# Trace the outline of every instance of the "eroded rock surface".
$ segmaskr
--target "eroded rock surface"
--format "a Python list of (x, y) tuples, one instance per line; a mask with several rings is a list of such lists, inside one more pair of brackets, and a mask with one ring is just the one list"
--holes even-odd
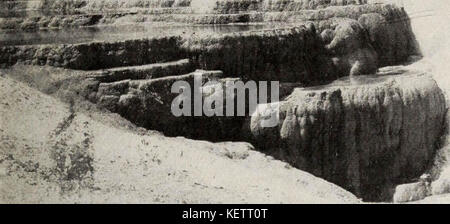
[(249, 143), (213, 143), (189, 140), (184, 138), (167, 138), (158, 133), (137, 129), (130, 123), (115, 115), (88, 109), (82, 102), (66, 104), (14, 80), (4, 77), (4, 72), (0, 78), (0, 125), (0, 203), (358, 203), (356, 197), (343, 189), (305, 172), (290, 168), (287, 164), (273, 159), (255, 151)]
[[(321, 88), (297, 89), (281, 104), (280, 121), (277, 127), (267, 129), (252, 125), (252, 131), (258, 148), (299, 168), (331, 181), (361, 196), (367, 200), (389, 200), (392, 194), (390, 187), (421, 175), (430, 165), (437, 149), (437, 143), (444, 129), (446, 111), (444, 95), (431, 77), (421, 74), (402, 77), (384, 77), (374, 83), (364, 81), (359, 85), (339, 86), (339, 85)], [(258, 123), (258, 117), (252, 117), (252, 123)]]
[[(404, 63), (420, 54), (407, 14), (402, 8), (386, 4), (368, 4), (364, 1), (278, 0), (191, 1), (187, 0), (126, 0), (92, 1), (71, 1), (24, 1), (4, 1), (0, 3), (9, 7), (0, 10), (0, 29), (34, 31), (23, 36), (39, 34), (39, 29), (86, 28), (102, 29), (99, 25), (110, 27), (126, 24), (162, 24), (168, 27), (202, 24), (188, 33), (180, 32), (142, 38), (120, 36), (116, 39), (96, 40), (95, 36), (85, 41), (76, 41), (65, 44), (23, 44), (0, 47), (0, 66), (12, 69), (2, 70), (10, 76), (25, 82), (47, 93), (56, 95), (70, 104), (73, 97), (90, 100), (99, 107), (119, 114), (136, 125), (153, 130), (159, 130), (168, 135), (215, 141), (230, 140), (242, 140), (254, 142), (257, 149), (339, 185), (367, 200), (392, 200), (395, 185), (407, 183), (398, 188), (396, 202), (424, 198), (423, 185), (410, 183), (427, 169), (434, 156), (446, 109), (441, 92), (432, 79), (415, 71), (381, 69), (378, 75), (397, 75), (401, 76), (362, 77), (344, 81), (340, 80), (330, 86), (319, 86), (306, 89), (300, 88), (325, 84), (344, 76), (374, 74), (380, 67)], [(57, 183), (54, 188), (66, 193), (79, 188), (97, 192), (97, 183), (121, 195), (125, 183), (101, 176), (118, 167), (108, 165), (99, 157), (97, 151), (106, 154), (107, 146), (101, 144), (110, 138), (79, 124), (81, 115), (69, 107), (69, 113), (52, 132), (51, 149), (51, 165), (42, 170), (38, 162), (24, 162), (15, 155), (6, 154), (0, 158), (0, 164), (7, 164), (7, 180), (15, 181), (15, 174), (21, 175), (25, 172), (47, 192), (47, 183)], [(259, 124), (260, 117), (173, 117), (170, 104), (178, 94), (170, 93), (170, 86), (177, 81), (192, 83), (196, 68), (207, 77), (206, 81), (214, 80), (218, 82), (212, 86), (226, 87), (225, 80), (281, 80), (281, 103), (271, 102), (281, 106), (281, 120), (276, 128), (262, 128)], [(229, 159), (245, 160), (254, 153), (238, 143), (224, 143), (232, 145), (222, 150), (222, 144), (208, 144), (204, 147), (221, 145), (218, 150)], [(252, 22), (263, 23), (258, 27), (237, 29), (232, 25), (234, 31), (221, 32), (224, 27), (203, 29), (208, 24), (246, 24)], [(431, 183), (432, 191), (443, 193), (448, 191), (448, 179), (442, 178)], [(125, 170), (132, 179), (140, 175), (132, 173), (142, 166), (146, 169), (149, 161), (136, 163), (131, 158), (125, 162), (135, 164)], [(113, 151), (123, 156), (116, 147), (145, 147), (149, 145), (132, 143), (124, 145), (115, 142)], [(100, 191), (98, 200), (117, 201), (117, 196)], [(166, 200), (158, 196), (153, 201), (172, 202), (178, 198), (165, 194)], [(7, 200), (24, 200), (9, 190)], [(44, 184), (39, 183), (41, 176), (34, 174), (36, 170), (46, 175)], [(148, 189), (140, 182), (128, 188)], [(5, 150), (14, 146), (15, 139), (6, 143)], [(208, 186), (195, 181), (195, 185), (208, 190)], [(77, 200), (90, 201), (88, 193)], [(133, 143), (142, 139), (130, 134)], [(70, 133), (88, 129), (83, 135)], [(206, 97), (211, 86), (207, 86), (202, 99)], [(98, 135), (104, 140), (99, 142), (92, 137)], [(61, 197), (53, 196), (50, 200), (61, 201)], [(126, 201), (141, 201), (137, 196)], [(127, 189), (125, 194), (136, 195), (143, 193), (131, 193)], [(19, 134), (7, 132), (7, 137)], [(180, 144), (191, 144), (183, 139)], [(39, 158), (49, 159), (39, 153)], [(25, 186), (22, 193), (30, 190)], [(38, 10), (36, 15), (29, 10)]]
[[(387, 4), (369, 4), (357, 1), (236, 1), (214, 2), (215, 6), (254, 8), (239, 10), (239, 14), (229, 14), (235, 9), (219, 10), (215, 14), (166, 11), (169, 9), (190, 7), (171, 7), (184, 4), (173, 1), (137, 1), (128, 3), (121, 1), (89, 1), (88, 4), (72, 4), (80, 8), (100, 9), (122, 7), (155, 10), (161, 5), (165, 11), (123, 13), (106, 15), (93, 13), (84, 14), (54, 15), (63, 18), (63, 22), (72, 27), (97, 25), (101, 23), (111, 24), (128, 16), (139, 16), (126, 23), (153, 22), (148, 16), (159, 17), (154, 19), (158, 21), (186, 24), (234, 23), (263, 22), (269, 27), (283, 22), (285, 28), (219, 33), (209, 31), (182, 35), (164, 35), (160, 37), (102, 42), (53, 45), (4, 46), (0, 48), (0, 66), (5, 67), (18, 63), (38, 65), (48, 65), (73, 69), (90, 70), (124, 66), (134, 66), (155, 63), (163, 63), (187, 58), (191, 60), (195, 68), (207, 70), (222, 70), (227, 77), (237, 77), (255, 80), (276, 80), (286, 82), (300, 82), (306, 85), (314, 85), (331, 81), (348, 74), (357, 75), (374, 73), (379, 67), (407, 62), (411, 56), (419, 54), (406, 12), (396, 6)], [(44, 27), (59, 19), (39, 17), (13, 17), (1, 19), (0, 24), (15, 29), (21, 29), (21, 25), (15, 26), (13, 20), (32, 20)], [(323, 32), (328, 34), (327, 38), (320, 37)], [(85, 24), (76, 25), (78, 20)], [(250, 7), (254, 2), (258, 7)], [(28, 25), (33, 23), (24, 21)]]

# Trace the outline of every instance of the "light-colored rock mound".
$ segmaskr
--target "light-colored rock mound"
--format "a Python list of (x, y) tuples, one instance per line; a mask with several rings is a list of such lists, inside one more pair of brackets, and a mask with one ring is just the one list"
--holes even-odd
[(353, 195), (334, 185), (301, 171), (291, 168), (287, 164), (275, 160), (252, 150), (248, 143), (213, 143), (189, 140), (182, 138), (167, 138), (157, 133), (135, 130), (132, 125), (115, 116), (81, 109), (76, 103), (67, 105), (11, 79), (1, 76), (0, 81), (0, 111), (2, 115), (0, 121), (0, 203), (7, 203), (214, 203), (353, 203), (358, 201)]
[[(390, 200), (393, 192), (392, 186), (422, 175), (431, 164), (437, 149), (436, 145), (443, 133), (445, 122), (446, 111), (444, 95), (433, 79), (425, 75), (412, 74), (404, 76), (382, 77), (365, 80), (354, 80), (352, 85), (338, 83), (328, 87), (297, 89), (281, 105), (280, 123), (276, 128), (264, 128), (252, 125), (252, 131), (256, 138), (255, 142), (258, 148), (299, 168), (336, 183), (368, 200)], [(258, 123), (258, 117), (252, 117), (252, 123)], [(417, 73), (410, 70), (408, 73)]]

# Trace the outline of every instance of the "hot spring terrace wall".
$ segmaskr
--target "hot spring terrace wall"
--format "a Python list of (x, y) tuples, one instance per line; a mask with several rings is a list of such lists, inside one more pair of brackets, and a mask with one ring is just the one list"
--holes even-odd
[(259, 117), (253, 117), (251, 127), (255, 145), (261, 150), (278, 158), (288, 162), (294, 166), (337, 184), (369, 201), (391, 201), (395, 184), (407, 183), (423, 174), (432, 163), (440, 138), (443, 134), (447, 109), (443, 93), (431, 77), (424, 75), (410, 75), (390, 78), (374, 84), (367, 83), (351, 86), (305, 89), (297, 89), (281, 104), (279, 126), (272, 128), (264, 128), (257, 126)]
[(87, 70), (134, 65), (138, 65), (171, 61), (175, 60), (183, 56), (180, 47), (180, 39), (176, 37), (169, 37), (165, 38), (149, 39), (122, 41), (110, 43), (101, 42), (82, 44), (54, 45), (36, 45), (14, 46), (8, 46), (0, 48), (0, 61), (3, 66), (14, 64), (18, 62), (27, 64), (42, 65), (49, 65), (74, 69)]
[(19, 46), (8, 46), (0, 48), (0, 61), (3, 66), (11, 65), (19, 62), (27, 64), (46, 65), (76, 69), (87, 70), (173, 61), (178, 59), (189, 58), (201, 69), (213, 70), (220, 69), (228, 76), (252, 78), (258, 80), (272, 80), (303, 81), (308, 82), (320, 77), (317, 70), (320, 69), (319, 63), (323, 60), (327, 63), (326, 58), (321, 58), (322, 47), (319, 39), (314, 31), (303, 26), (298, 28), (216, 35), (209, 35), (198, 37), (189, 37), (185, 38), (173, 37), (124, 41), (109, 43), (95, 43), (64, 45), (41, 45)]

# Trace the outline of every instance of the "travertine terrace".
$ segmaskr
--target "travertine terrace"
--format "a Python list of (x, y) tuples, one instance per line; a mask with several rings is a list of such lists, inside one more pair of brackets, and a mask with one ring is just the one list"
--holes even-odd
[[(9, 83), (11, 78), (23, 82), (70, 105), (70, 109), (60, 115), (71, 114), (64, 121), (76, 119), (76, 123), (64, 122), (51, 133), (51, 141), (59, 147), (48, 153), (38, 153), (40, 160), (28, 166), (25, 161), (32, 160), (22, 153), (10, 153), (11, 139), (20, 137), (9, 130), (12, 124), (3, 128), (1, 134), (9, 139), (2, 142), (0, 164), (4, 164), (9, 180), (20, 174), (37, 181), (44, 190), (47, 182), (64, 191), (80, 190), (88, 192), (76, 200), (87, 200), (90, 190), (96, 195), (91, 202), (116, 201), (116, 196), (104, 193), (102, 188), (113, 188), (116, 194), (121, 194), (105, 167), (113, 166), (95, 153), (99, 150), (107, 156), (104, 146), (96, 146), (91, 138), (83, 142), (76, 129), (90, 121), (73, 108), (91, 108), (126, 119), (131, 127), (151, 133), (161, 132), (159, 145), (173, 137), (185, 137), (194, 140), (182, 140), (199, 147), (236, 147), (250, 147), (252, 158), (260, 158), (264, 154), (284, 162), (290, 166), (316, 176), (339, 186), (334, 186), (344, 197), (329, 197), (336, 201), (356, 202), (356, 197), (368, 201), (393, 201), (396, 185), (413, 182), (431, 169), (444, 133), (447, 108), (444, 94), (428, 72), (408, 66), (422, 57), (407, 12), (399, 5), (360, 0), (113, 0), (79, 0), (1, 1), (0, 5), (0, 62), (2, 82)], [(244, 117), (174, 117), (169, 107), (176, 95), (170, 92), (170, 86), (177, 80), (192, 82), (194, 74), (199, 74), (223, 84), (227, 80), (280, 81), (280, 102), (272, 102), (280, 105), (280, 121), (277, 127), (264, 128), (257, 125), (260, 118), (249, 113)], [(79, 137), (81, 150), (76, 149), (68, 136), (61, 136), (67, 131)], [(137, 175), (146, 163), (134, 161), (136, 166), (125, 171)], [(230, 153), (230, 159), (246, 160), (240, 153)], [(280, 203), (287, 198), (279, 196), (270, 202)], [(231, 187), (226, 195), (234, 195), (238, 188)], [(55, 198), (50, 200), (70, 202), (70, 198)], [(62, 144), (69, 144), (72, 150), (65, 152)], [(170, 196), (161, 202), (175, 202), (175, 198)], [(136, 187), (141, 190), (145, 184), (137, 182)], [(15, 150), (25, 150), (22, 146), (14, 145)], [(1, 113), (9, 112), (6, 105)], [(206, 198), (195, 198), (201, 203)], [(179, 147), (186, 143), (176, 141)], [(47, 164), (43, 171), (40, 163)], [(125, 201), (138, 201), (137, 197)], [(31, 169), (26, 176), (23, 170)], [(198, 192), (188, 187), (186, 191)], [(118, 153), (111, 156), (127, 156)], [(21, 200), (11, 195), (12, 200)]]

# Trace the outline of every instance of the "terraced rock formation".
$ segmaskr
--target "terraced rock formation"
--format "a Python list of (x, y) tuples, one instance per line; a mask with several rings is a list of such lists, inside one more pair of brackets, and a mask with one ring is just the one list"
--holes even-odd
[(360, 84), (338, 83), (329, 86), (297, 89), (284, 101), (280, 102), (280, 117), (279, 126), (272, 128), (263, 128), (258, 125), (260, 117), (252, 117), (251, 130), (255, 138), (254, 143), (258, 148), (299, 168), (338, 184), (369, 201), (391, 200), (396, 185), (418, 177), (429, 168), (434, 157), (440, 137), (443, 133), (445, 121), (446, 107), (444, 95), (432, 78), (417, 71), (402, 71), (400, 76), (360, 77)]
[[(53, 32), (66, 32), (65, 26), (74, 31), (104, 32), (100, 39), (93, 35), (81, 40), (69, 38), (57, 43), (4, 40), (7, 45), (0, 47), (0, 65), (7, 76), (26, 82), (47, 93), (56, 93), (63, 101), (75, 97), (87, 100), (101, 108), (120, 115), (138, 126), (151, 130), (158, 130), (169, 136), (179, 136), (212, 141), (250, 141), (259, 150), (341, 186), (365, 200), (376, 201), (391, 201), (395, 186), (417, 178), (427, 170), (435, 155), (438, 141), (443, 132), (446, 108), (441, 89), (423, 72), (400, 68), (381, 69), (385, 66), (405, 64), (420, 56), (408, 16), (402, 8), (387, 4), (368, 4), (364, 1), (260, 0), (206, 1), (199, 7), (199, 1), (118, 1), (94, 1), (46, 1), (38, 7), (46, 8), (51, 12), (36, 16), (17, 16), (0, 18), (0, 28), (11, 33), (29, 30), (45, 37)], [(281, 105), (280, 122), (276, 128), (263, 128), (258, 124), (261, 117), (252, 116), (252, 110), (242, 117), (175, 117), (171, 111), (171, 102), (179, 95), (170, 92), (173, 82), (184, 81), (191, 84), (196, 76), (201, 74), (205, 81), (213, 81), (225, 90), (227, 81), (281, 81), (280, 101), (270, 103)], [(161, 34), (141, 33), (138, 38), (132, 32), (121, 34), (121, 30), (107, 29), (127, 24), (134, 26), (148, 26), (150, 30), (161, 30)], [(211, 86), (205, 86), (202, 99), (207, 98)], [(350, 75), (352, 79), (343, 81), (339, 78)], [(17, 11), (18, 4), (9, 11)], [(52, 31), (43, 31), (49, 28), (57, 29)]]
[[(0, 112), (2, 113), (0, 131), (0, 203), (238, 203), (359, 203), (358, 199), (350, 193), (335, 185), (302, 171), (291, 168), (286, 164), (253, 150), (249, 143), (213, 143), (182, 138), (169, 138), (153, 131), (142, 130), (116, 115), (89, 109), (90, 105), (80, 102), (64, 103), (29, 86), (6, 77), (3, 72), (0, 76)], [(245, 192), (241, 189), (252, 189)]]

